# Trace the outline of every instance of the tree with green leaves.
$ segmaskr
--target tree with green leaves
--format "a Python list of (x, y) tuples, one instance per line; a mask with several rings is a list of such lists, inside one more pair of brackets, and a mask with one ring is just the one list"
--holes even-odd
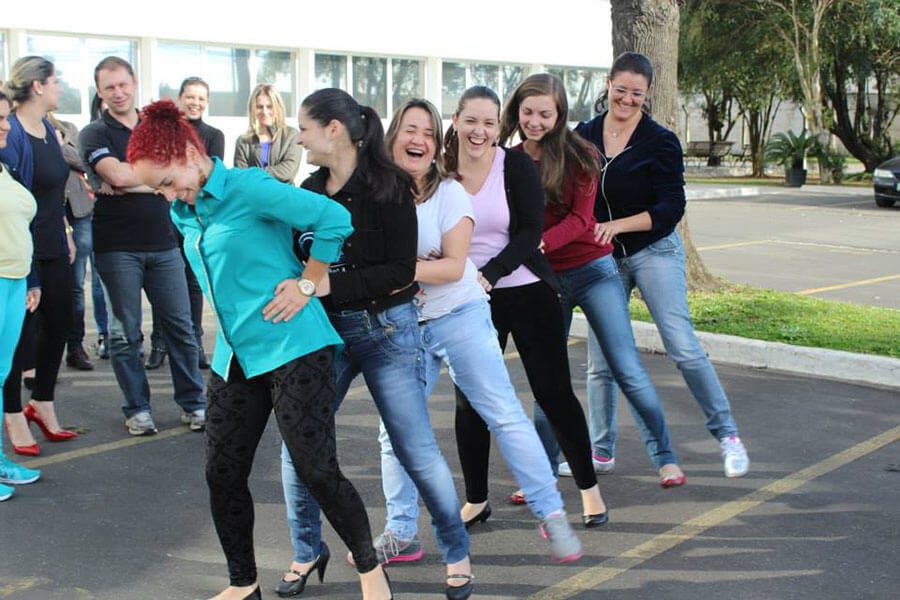
[(891, 126), (900, 109), (900, 0), (857, 0), (838, 4), (824, 29), (823, 50), (823, 82), (825, 117), (831, 132), (839, 138), (849, 153), (861, 161), (870, 172), (881, 162), (890, 157), (894, 149), (891, 134)]

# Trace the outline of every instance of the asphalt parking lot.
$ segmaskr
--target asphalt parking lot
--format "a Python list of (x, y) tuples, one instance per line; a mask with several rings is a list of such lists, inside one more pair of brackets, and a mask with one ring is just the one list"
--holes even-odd
[[(622, 405), (617, 471), (600, 479), (611, 513), (610, 523), (598, 530), (580, 531), (587, 553), (577, 564), (552, 565), (529, 511), (504, 503), (515, 483), (495, 451), (492, 463), (491, 520), (471, 530), (477, 598), (500, 600), (695, 598), (783, 599), (895, 599), (900, 588), (897, 541), (900, 537), (900, 473), (886, 471), (886, 465), (900, 462), (900, 397), (890, 391), (733, 367), (718, 367), (753, 462), (749, 476), (731, 481), (722, 475), (717, 445), (704, 429), (701, 415), (673, 366), (663, 356), (644, 357), (663, 398), (675, 448), (689, 481), (682, 489), (662, 490)], [(209, 515), (203, 471), (204, 439), (179, 423), (167, 369), (150, 374), (159, 436), (129, 439), (119, 411), (119, 393), (106, 360), (93, 373), (63, 371), (58, 396), (62, 421), (85, 432), (76, 442), (42, 445), (44, 456), (23, 463), (44, 469), (42, 481), (19, 489), (15, 497), (0, 506), (0, 598), (14, 600), (148, 600), (208, 598), (227, 584), (224, 562)], [(259, 449), (251, 484), (256, 504), (256, 547), (264, 598), (275, 598), (271, 590), (291, 556), (280, 483), (277, 431), (272, 420)], [(382, 528), (384, 513), (379, 477), (376, 415), (363, 385), (356, 386), (338, 416), (339, 451), (346, 474), (360, 487), (376, 534)], [(442, 570), (425, 514), (419, 522), (426, 554), (422, 563), (390, 568), (396, 598), (435, 599), (443, 597)], [(324, 532), (334, 554), (324, 585), (311, 582), (303, 598), (359, 598), (354, 571), (341, 559), (346, 549), (327, 525)], [(462, 489), (452, 430), (452, 393), (445, 377), (432, 400), (432, 417), (440, 442)], [(579, 397), (584, 397), (585, 344), (571, 344), (571, 364)], [(577, 492), (569, 479), (560, 481), (573, 523), (578, 521)], [(525, 404), (532, 404), (518, 361), (512, 356), (508, 363)]]
[(693, 239), (704, 261), (713, 273), (734, 282), (805, 294), (828, 299), (900, 309), (900, 205), (890, 208), (875, 207), (872, 189), (843, 186), (806, 186), (800, 189), (760, 186), (757, 196), (690, 200), (688, 207), (688, 216)]

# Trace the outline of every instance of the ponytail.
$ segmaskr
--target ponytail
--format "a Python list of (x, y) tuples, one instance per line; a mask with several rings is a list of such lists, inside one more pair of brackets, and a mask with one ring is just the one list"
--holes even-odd
[(325, 88), (312, 93), (302, 102), (302, 106), (310, 118), (324, 126), (336, 119), (343, 124), (357, 150), (357, 172), (370, 194), (372, 200), (379, 203), (396, 203), (411, 202), (414, 196), (415, 184), (412, 177), (395, 164), (388, 156), (384, 144), (384, 132), (379, 115), (371, 107), (359, 105), (347, 92), (336, 88)]

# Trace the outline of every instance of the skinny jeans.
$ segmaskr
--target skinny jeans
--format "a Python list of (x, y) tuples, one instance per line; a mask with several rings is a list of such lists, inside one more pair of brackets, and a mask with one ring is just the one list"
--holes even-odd
[[(591, 460), (588, 427), (584, 412), (572, 388), (561, 306), (558, 296), (547, 283), (540, 281), (528, 285), (495, 289), (490, 292), (491, 318), (498, 335), (500, 346), (504, 350), (511, 334), (521, 358), (535, 400), (547, 416), (564, 454), (572, 467), (573, 476), (579, 489), (586, 490), (598, 484)], [(457, 405), (455, 425), (458, 451), (465, 482), (467, 501), (472, 504), (487, 501), (490, 445), (490, 432), (487, 425), (460, 389), (456, 388)]]

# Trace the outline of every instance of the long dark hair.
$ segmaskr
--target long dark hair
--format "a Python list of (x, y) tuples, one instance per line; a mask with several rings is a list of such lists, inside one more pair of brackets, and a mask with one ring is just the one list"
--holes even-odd
[(412, 177), (395, 164), (389, 157), (384, 146), (384, 133), (380, 118), (376, 111), (370, 107), (361, 105), (345, 91), (335, 88), (325, 88), (312, 93), (304, 99), (301, 106), (309, 116), (323, 126), (334, 120), (341, 122), (347, 130), (351, 140), (357, 147), (357, 164), (356, 171), (369, 191), (372, 200), (384, 203), (399, 203), (411, 199), (414, 194), (415, 186)]
[[(622, 53), (616, 57), (607, 76), (607, 81), (612, 80), (619, 72), (629, 72), (635, 74), (644, 76), (648, 82), (648, 91), (652, 85), (653, 79), (653, 67), (648, 57), (638, 52), (627, 51)], [(598, 113), (602, 113), (607, 109), (608, 92), (605, 88), (603, 92), (594, 105), (594, 110)], [(649, 98), (647, 98), (642, 106), (642, 110), (649, 116), (652, 112), (652, 106)]]
[(501, 119), (500, 144), (504, 145), (516, 132), (522, 140), (526, 139), (519, 122), (519, 112), (521, 103), (528, 97), (546, 95), (553, 99), (557, 110), (557, 119), (553, 128), (546, 133), (539, 143), (542, 153), (540, 164), (540, 174), (547, 201), (557, 210), (562, 213), (568, 213), (570, 209), (565, 203), (563, 193), (565, 181), (579, 171), (595, 177), (598, 172), (598, 157), (591, 144), (579, 136), (573, 134), (568, 127), (568, 107), (566, 91), (562, 81), (554, 75), (543, 73), (529, 76), (517, 87), (504, 108)]
[[(459, 144), (458, 135), (453, 125), (450, 125), (445, 135), (444, 144), (444, 161), (445, 169), (450, 175), (459, 180), (462, 178), (458, 175), (459, 161)], [(465, 105), (469, 100), (476, 99), (486, 99), (491, 101), (497, 106), (498, 118), (501, 110), (501, 102), (498, 96), (491, 88), (481, 85), (477, 85), (469, 88), (464, 92), (460, 99), (454, 115), (458, 115), (464, 109)]]

